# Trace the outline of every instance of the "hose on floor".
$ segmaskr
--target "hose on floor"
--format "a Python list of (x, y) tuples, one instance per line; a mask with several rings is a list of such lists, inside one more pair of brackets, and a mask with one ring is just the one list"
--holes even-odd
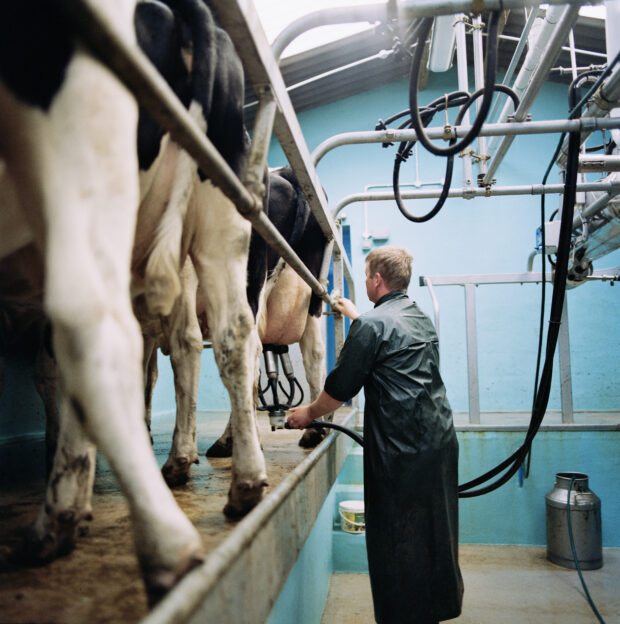
[(604, 620), (598, 611), (590, 595), (584, 579), (582, 573), (576, 551), (572, 529), (570, 509), (570, 493), (572, 490), (573, 484), (576, 478), (574, 475), (570, 481), (568, 490), (566, 510), (567, 512), (567, 522), (570, 544), (573, 557), (578, 574), (587, 600), (593, 612), (601, 624), (605, 624)]

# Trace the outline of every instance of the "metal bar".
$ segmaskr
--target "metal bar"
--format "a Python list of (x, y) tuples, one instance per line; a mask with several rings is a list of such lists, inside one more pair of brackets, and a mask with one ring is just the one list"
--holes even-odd
[(275, 116), (277, 104), (269, 86), (264, 86), (259, 95), (259, 106), (256, 114), (249, 159), (244, 181), (247, 188), (254, 194), (260, 196), (264, 194), (263, 182), (267, 164), (267, 158), (271, 137), (271, 130)]
[(438, 338), (440, 333), (439, 316), (439, 303), (432, 283), (432, 279), (420, 277), (420, 286), (426, 285), (428, 289), (432, 302), (433, 306), (435, 323), (435, 328)]
[[(387, 3), (371, 4), (373, 5), (338, 7), (314, 12), (299, 18), (287, 26), (274, 40), (274, 51), (278, 59), (283, 51), (295, 38), (308, 30), (325, 25), (345, 23), (383, 21), (387, 16), (386, 11)], [(397, 9), (399, 18), (409, 19), (466, 13), (480, 14), (482, 10), (499, 11), (530, 7), (538, 7), (539, 0), (478, 0), (400, 0)], [(581, 6), (585, 0), (549, 0), (548, 5), (563, 5), (567, 4)]]
[[(476, 91), (484, 87), (484, 55), (482, 37), (482, 28), (483, 24), (481, 15), (476, 15), (473, 20), (473, 32), (472, 37), (474, 57), (474, 65), (475, 87)], [(487, 169), (486, 160), (488, 156), (486, 138), (484, 135), (478, 135), (477, 141), (478, 149), (478, 158), (477, 162), (478, 168), (478, 180), (482, 179), (486, 173)], [(482, 98), (476, 99), (476, 110), (479, 111), (482, 105)]]
[[(541, 282), (542, 272), (528, 272), (521, 273), (491, 274), (451, 275), (420, 276), (420, 282), (424, 281), (431, 280), (434, 287), (441, 286), (455, 286), (501, 284), (514, 284), (537, 283)], [(552, 272), (546, 272), (546, 281), (552, 282)]]
[[(489, 136), (520, 135), (557, 133), (578, 131), (585, 132), (592, 132), (596, 130), (620, 128), (620, 118), (602, 118), (590, 117), (572, 120), (558, 120), (486, 124), (481, 127), (480, 135)], [(311, 154), (315, 167), (329, 151), (344, 145), (410, 141), (417, 140), (417, 136), (414, 130), (403, 130), (389, 129), (377, 131), (365, 131), (342, 133), (333, 136), (320, 143)], [(464, 137), (472, 126), (451, 127), (449, 139)], [(425, 131), (430, 139), (440, 139), (444, 137), (444, 127), (433, 127)]]
[[(457, 17), (458, 22), (454, 25), (456, 33), (457, 65), (458, 90), (461, 91), (469, 92), (468, 77), (467, 51), (464, 16), (462, 14)], [(471, 154), (468, 150), (464, 150), (462, 161), (463, 173), (463, 186), (467, 189), (473, 188), (473, 170)], [(463, 123), (470, 127), (470, 114), (468, 108), (463, 118)]]
[(274, 127), (275, 133), (283, 149), (312, 210), (321, 228), (328, 240), (333, 238), (343, 260), (346, 279), (351, 287), (353, 282), (351, 266), (338, 238), (335, 227), (327, 208), (327, 201), (314, 167), (302, 132), (275, 58), (268, 43), (258, 15), (251, 0), (213, 0), (213, 4), (223, 26), (231, 37), (242, 60), (247, 77), (256, 92), (265, 85), (270, 85), (278, 106)]
[[(342, 314), (336, 313), (334, 316), (334, 327), (335, 355), (337, 359), (344, 343), (345, 335), (345, 322)], [(344, 295), (344, 279), (342, 259), (338, 250), (335, 250), (333, 258), (333, 275), (335, 287), (340, 291), (341, 295)]]
[[(520, 104), (514, 115), (515, 122), (521, 121), (525, 118), (544, 82), (548, 77), (549, 70), (555, 61), (569, 30), (572, 28), (578, 16), (579, 9), (578, 5), (567, 6), (558, 23), (526, 88), (522, 95)], [(480, 183), (481, 187), (492, 184), (492, 178), (514, 140), (514, 136), (505, 136), (490, 161), (485, 178)]]
[(297, 37), (307, 31), (317, 27), (334, 24), (363, 22), (374, 23), (388, 20), (387, 2), (363, 6), (358, 5), (345, 7), (338, 7), (316, 11), (303, 16), (294, 21), (278, 34), (271, 46), (275, 58), (279, 60), (285, 48)]
[[(617, 106), (620, 99), (620, 65), (611, 74), (591, 98), (582, 116), (582, 120), (607, 116)], [(568, 149), (568, 136), (564, 141), (556, 162), (561, 167), (565, 166)], [(591, 132), (587, 131), (581, 136), (582, 142), (585, 141)]]
[[(526, 23), (520, 37), (516, 38), (518, 42), (507, 70), (504, 76), (503, 85), (508, 85), (511, 80), (519, 60), (528, 41), (528, 37), (533, 24), (537, 16), (537, 8), (533, 8), (527, 17)], [(498, 113), (500, 103), (502, 100), (498, 96), (488, 116), (489, 120), (495, 119)], [(500, 35), (500, 38), (506, 38), (506, 35)]]
[(606, 155), (584, 154), (579, 154), (579, 172), (616, 172), (620, 171), (620, 156), (616, 155)]
[(562, 419), (563, 424), (574, 424), (571, 365), (568, 317), (567, 299), (565, 296), (564, 300), (558, 340), (560, 373), (561, 397)]
[(465, 285), (466, 330), (467, 340), (468, 383), (469, 411), (469, 423), (474, 424), (480, 424), (479, 383), (477, 349), (476, 317), (475, 294), (475, 284), (469, 283)]
[[(475, 197), (493, 197), (517, 195), (525, 195), (562, 194), (565, 189), (564, 184), (552, 184), (540, 185), (497, 187), (486, 189), (476, 188), (472, 189), (462, 188), (451, 189), (448, 193), (448, 198), (462, 198), (471, 199)], [(347, 206), (355, 202), (378, 201), (389, 201), (394, 199), (394, 192), (388, 191), (384, 192), (359, 193), (346, 196), (339, 201), (333, 209), (334, 219), (338, 216), (339, 212)], [(620, 193), (620, 180), (612, 182), (594, 182), (577, 184), (577, 192), (600, 191), (606, 192), (614, 196)], [(401, 196), (404, 200), (411, 199), (423, 199), (436, 198), (440, 196), (442, 190), (430, 189), (428, 190), (401, 190)]]
[(240, 213), (251, 222), (254, 228), (266, 241), (310, 286), (316, 295), (329, 302), (328, 294), (306, 267), (274, 226), (262, 212), (262, 202), (248, 191), (191, 116), (155, 68), (137, 46), (128, 44), (110, 23), (101, 14), (93, 0), (54, 0), (75, 23), (83, 39), (100, 59), (116, 73), (118, 77), (139, 101), (170, 134), (172, 138), (194, 158), (198, 165), (235, 205)]

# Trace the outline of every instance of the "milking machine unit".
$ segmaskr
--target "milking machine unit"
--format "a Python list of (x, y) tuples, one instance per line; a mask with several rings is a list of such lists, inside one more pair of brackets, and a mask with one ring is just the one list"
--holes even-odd
[[(287, 346), (269, 344), (263, 346), (263, 352), (267, 381), (267, 385), (262, 389), (259, 383), (258, 394), (260, 405), (257, 410), (268, 411), (272, 431), (284, 428), (285, 424), (286, 410), (300, 405), (304, 398), (304, 393), (302, 388), (295, 376)], [(289, 386), (288, 393), (279, 381), (279, 369), (278, 358), (285, 376), (288, 381)], [(272, 393), (273, 403), (269, 404), (265, 401), (265, 396), (269, 389)], [(280, 403), (278, 395), (278, 386), (287, 399), (284, 403)], [(299, 399), (293, 403), (297, 389), (299, 393)]]

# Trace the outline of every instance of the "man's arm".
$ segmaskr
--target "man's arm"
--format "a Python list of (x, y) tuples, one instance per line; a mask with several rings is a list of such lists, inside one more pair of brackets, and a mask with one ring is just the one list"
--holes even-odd
[(333, 398), (323, 390), (317, 399), (309, 405), (290, 409), (291, 414), (286, 421), (290, 427), (296, 429), (301, 429), (306, 427), (314, 420), (339, 408), (344, 402)]
[(333, 308), (338, 312), (354, 321), (360, 314), (355, 305), (352, 301), (346, 298), (342, 297), (333, 304)]

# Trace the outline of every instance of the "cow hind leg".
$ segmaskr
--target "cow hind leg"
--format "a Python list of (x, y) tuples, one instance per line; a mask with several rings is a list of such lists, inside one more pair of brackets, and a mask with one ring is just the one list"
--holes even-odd
[(189, 258), (185, 263), (181, 276), (181, 296), (177, 299), (171, 315), (164, 322), (173, 370), (176, 395), (176, 423), (170, 455), (162, 468), (162, 474), (170, 487), (185, 484), (189, 479), (191, 465), (199, 463), (196, 436), (196, 415), (201, 356), (203, 348), (202, 335), (196, 313), (196, 299), (197, 279)]
[(71, 552), (75, 546), (78, 526), (83, 521), (92, 519), (91, 497), (95, 470), (95, 447), (89, 441), (76, 417), (75, 412), (67, 401), (62, 400), (60, 426), (57, 444), (44, 502), (33, 525), (27, 535), (23, 546), (14, 553), (14, 559), (27, 563), (41, 564)]
[(259, 343), (258, 334), (246, 294), (246, 273), (250, 226), (237, 212), (233, 204), (207, 181), (200, 186), (200, 223), (191, 254), (205, 299), (215, 358), (221, 378), (228, 391), (231, 403), (231, 432), (234, 442), (232, 453), (232, 481), (224, 513), (229, 516), (242, 516), (261, 500), (267, 483), (264, 457), (261, 450), (255, 419), (254, 401), (255, 373)]
[[(308, 315), (306, 327), (299, 343), (306, 376), (310, 391), (310, 398), (313, 402), (319, 395), (322, 389), (325, 378), (326, 365), (325, 360), (325, 346), (321, 335), (320, 324), (320, 318)], [(322, 441), (326, 434), (325, 429), (305, 429), (299, 441), (300, 446), (306, 448), (312, 448), (316, 446)], [(333, 412), (324, 417), (330, 422), (333, 418)]]
[[(138, 199), (138, 177), (135, 149), (136, 105), (132, 98), (110, 74), (80, 50), (66, 72), (63, 87), (46, 116), (37, 115), (22, 126), (29, 129), (28, 143), (22, 142), (19, 171), (24, 189), (43, 198), (40, 204), (44, 213), (45, 239), (40, 241), (45, 252), (46, 272), (45, 309), (53, 326), (53, 342), (65, 399), (87, 436), (105, 454), (127, 499), (133, 521), (135, 545), (142, 574), (152, 603), (200, 560), (200, 536), (180, 509), (162, 478), (144, 426), (143, 374), (141, 369), (142, 347), (138, 325), (132, 312), (129, 295), (129, 268)], [(46, 162), (41, 174), (30, 173), (26, 156), (30, 154)], [(53, 136), (53, 151), (43, 151)], [(107, 120), (102, 136), (101, 116)]]

